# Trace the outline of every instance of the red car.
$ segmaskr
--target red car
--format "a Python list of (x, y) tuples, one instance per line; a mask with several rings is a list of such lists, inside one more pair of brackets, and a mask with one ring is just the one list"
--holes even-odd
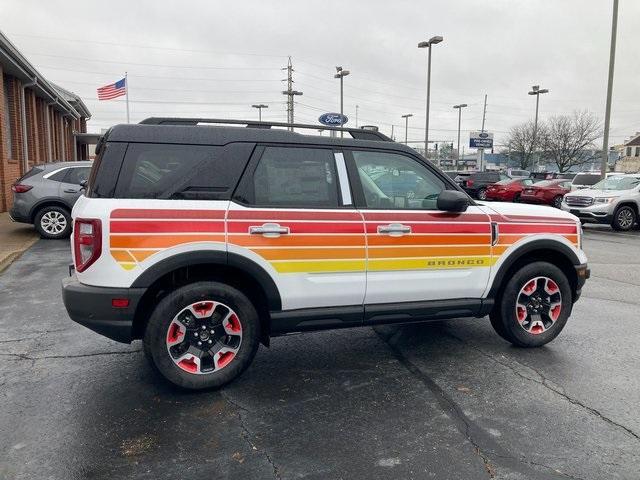
[(534, 180), (527, 178), (523, 179), (508, 179), (500, 181), (487, 187), (486, 194), (486, 200), (502, 201), (519, 202), (524, 188), (533, 185)]
[(525, 188), (521, 195), (521, 201), (526, 203), (545, 204), (560, 208), (561, 203), (564, 195), (570, 191), (571, 180), (563, 179), (553, 179), (539, 182), (534, 185)]

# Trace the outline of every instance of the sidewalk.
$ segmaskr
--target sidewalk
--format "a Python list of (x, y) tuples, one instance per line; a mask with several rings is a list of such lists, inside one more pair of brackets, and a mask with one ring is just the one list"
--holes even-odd
[(6, 268), (18, 257), (38, 240), (39, 236), (32, 225), (13, 222), (7, 213), (0, 213), (0, 273)]

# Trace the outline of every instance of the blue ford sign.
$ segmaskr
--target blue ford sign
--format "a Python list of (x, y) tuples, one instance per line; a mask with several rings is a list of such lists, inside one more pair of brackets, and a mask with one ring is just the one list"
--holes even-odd
[(319, 116), (318, 121), (322, 124), (328, 126), (340, 126), (346, 124), (348, 121), (348, 117), (339, 113), (326, 113)]
[(470, 148), (484, 148), (489, 149), (493, 148), (493, 133), (485, 132), (472, 131), (470, 134), (470, 142), (469, 144)]

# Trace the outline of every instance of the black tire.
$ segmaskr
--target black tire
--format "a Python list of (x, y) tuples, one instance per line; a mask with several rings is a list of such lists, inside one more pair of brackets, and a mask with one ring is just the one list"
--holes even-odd
[[(237, 378), (251, 363), (257, 351), (260, 337), (260, 322), (256, 309), (249, 299), (240, 291), (223, 283), (208, 281), (203, 281), (181, 287), (170, 293), (158, 303), (149, 320), (143, 340), (145, 352), (154, 366), (168, 381), (181, 388), (193, 390), (198, 390), (218, 388)], [(167, 346), (167, 336), (174, 317), (188, 306), (201, 301), (210, 300), (226, 305), (236, 312), (241, 325), (242, 335), (238, 351), (230, 362), (218, 370), (201, 374), (187, 372), (173, 360)]]
[(521, 201), (521, 195), (518, 193), (517, 192), (514, 196), (513, 203), (520, 203)]
[(623, 205), (616, 210), (614, 214), (612, 223), (611, 225), (614, 230), (619, 231), (628, 231), (632, 229), (635, 224), (637, 220), (637, 215), (635, 211), (631, 206)]
[(561, 195), (557, 195), (553, 200), (553, 206), (556, 208), (560, 209), (562, 204), (563, 196)]
[(62, 207), (56, 206), (46, 206), (39, 210), (34, 219), (34, 226), (42, 238), (47, 239), (61, 239), (70, 237), (72, 229), (72, 219), (69, 211)]
[[(568, 280), (564, 273), (556, 266), (546, 262), (534, 262), (524, 266), (515, 272), (507, 282), (498, 297), (494, 308), (490, 315), (491, 323), (497, 334), (517, 347), (538, 347), (546, 344), (553, 340), (563, 329), (571, 313), (573, 300), (571, 288)], [(558, 286), (561, 302), (560, 313), (555, 321), (545, 331), (536, 334), (528, 332), (518, 321), (516, 313), (516, 304), (522, 289), (536, 277), (545, 277), (552, 280)]]
[(487, 199), (486, 194), (486, 188), (483, 187), (477, 190), (476, 195), (477, 199), (481, 200), (485, 200)]

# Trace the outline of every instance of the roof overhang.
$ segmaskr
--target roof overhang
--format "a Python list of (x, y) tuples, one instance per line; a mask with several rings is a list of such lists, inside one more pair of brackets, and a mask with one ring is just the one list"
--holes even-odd
[(77, 97), (79, 101), (76, 108), (72, 103), (65, 99), (65, 96), (39, 72), (33, 66), (19, 51), (5, 35), (0, 30), (0, 64), (2, 64), (3, 71), (19, 79), (25, 85), (32, 89), (37, 96), (44, 99), (56, 109), (63, 113), (75, 119), (84, 118), (90, 118), (90, 113), (82, 101)]

